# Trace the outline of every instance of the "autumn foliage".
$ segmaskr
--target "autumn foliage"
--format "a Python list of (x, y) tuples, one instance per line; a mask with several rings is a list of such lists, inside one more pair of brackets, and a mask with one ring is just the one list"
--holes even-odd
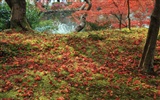
[[(25, 99), (27, 100), (32, 99), (40, 99), (42, 98), (46, 100), (72, 100), (76, 99), (81, 100), (111, 100), (109, 99), (118, 100), (123, 100), (129, 99), (138, 100), (142, 99), (151, 100), (160, 100), (160, 76), (153, 76), (144, 74), (141, 69), (137, 67), (141, 56), (142, 49), (146, 35), (147, 29), (133, 29), (130, 31), (126, 29), (122, 29), (122, 31), (117, 30), (109, 31), (103, 30), (105, 31), (82, 32), (78, 34), (69, 34), (63, 35), (58, 34), (54, 35), (44, 34), (20, 33), (13, 32), (11, 33), (0, 33), (0, 97), (2, 100)], [(158, 39), (155, 58), (155, 70), (159, 69), (160, 40)]]
[[(5, 100), (40, 100), (77, 100), (119, 100), (159, 100), (160, 98), (160, 59), (160, 35), (157, 39), (157, 45), (155, 53), (154, 69), (157, 74), (155, 75), (148, 75), (138, 67), (141, 56), (142, 48), (146, 38), (147, 29), (143, 28), (128, 30), (127, 28), (123, 28), (122, 30), (107, 30), (95, 31), (81, 32), (78, 34), (74, 33), (68, 34), (54, 34), (23, 32), (24, 31), (17, 32), (17, 30), (8, 30), (0, 33), (0, 99)], [(78, 22), (79, 16), (84, 13), (88, 14), (87, 19), (88, 23), (95, 23), (101, 26), (108, 24), (113, 28), (127, 27), (127, 14), (128, 16), (126, 0), (92, 0), (93, 8), (89, 11), (78, 11), (73, 14), (73, 18)], [(131, 13), (130, 16), (132, 20), (132, 26), (141, 27), (146, 24), (147, 26), (149, 13), (153, 6), (153, 0), (130, 0), (130, 9)], [(64, 9), (77, 9), (81, 6), (80, 2), (76, 3), (76, 2)]]
[[(88, 15), (87, 20), (87, 22), (92, 23), (94, 23), (102, 26), (103, 25), (110, 24), (110, 27), (115, 28), (126, 27), (128, 26), (127, 17), (128, 12), (127, 4), (126, 0), (92, 0), (92, 7), (90, 11), (87, 11)], [(130, 13), (131, 22), (131, 26), (134, 27), (140, 27), (149, 25), (149, 19), (152, 9), (153, 11), (153, 7), (154, 1), (152, 0), (129, 0), (130, 5), (130, 9), (131, 15)], [(73, 4), (66, 8), (75, 9), (75, 8), (77, 9), (83, 4), (79, 2), (74, 2)], [(78, 11), (73, 14), (73, 18), (78, 22), (79, 16), (85, 12), (83, 11)]]

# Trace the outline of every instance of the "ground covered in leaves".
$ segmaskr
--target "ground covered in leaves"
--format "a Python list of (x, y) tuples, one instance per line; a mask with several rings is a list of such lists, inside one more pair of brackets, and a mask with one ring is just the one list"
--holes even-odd
[[(18, 33), (15, 32), (11, 33), (0, 33), (0, 99), (5, 100), (73, 100), (160, 100), (160, 76), (155, 76), (147, 75), (142, 72), (141, 68), (138, 68), (138, 64), (142, 53), (142, 51), (146, 37), (147, 31), (146, 29), (133, 29), (131, 32), (126, 29), (122, 30), (108, 30), (88, 32), (74, 33), (62, 35), (62, 34), (50, 34)], [(155, 70), (158, 70), (160, 67), (160, 35), (158, 38), (155, 57)]]

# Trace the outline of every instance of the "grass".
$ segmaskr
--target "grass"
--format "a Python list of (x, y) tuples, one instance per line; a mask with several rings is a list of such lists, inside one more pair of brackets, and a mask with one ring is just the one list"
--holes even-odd
[[(30, 100), (160, 100), (160, 76), (153, 76), (142, 73), (142, 69), (137, 67), (139, 62), (146, 37), (147, 29), (134, 29), (130, 31), (126, 29), (121, 30), (109, 30), (95, 31), (76, 33), (72, 33), (63, 35), (61, 34), (46, 34), (42, 33), (38, 34), (28, 33), (19, 33), (13, 32), (12, 34), (0, 33), (0, 98), (3, 100), (13, 100), (11, 99), (19, 100), (23, 99)], [(160, 37), (158, 39), (155, 57), (155, 70), (158, 70), (160, 67), (160, 48)]]

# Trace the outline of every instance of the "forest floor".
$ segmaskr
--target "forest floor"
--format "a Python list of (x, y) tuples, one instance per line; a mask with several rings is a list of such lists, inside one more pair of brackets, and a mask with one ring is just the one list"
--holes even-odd
[[(154, 76), (145, 74), (142, 70), (142, 68), (138, 68), (138, 66), (141, 56), (147, 33), (147, 29), (134, 29), (131, 31), (125, 29), (120, 30), (111, 30), (93, 31), (76, 33), (64, 34), (49, 34), (41, 33), (37, 34), (29, 33), (18, 33), (14, 32), (10, 33), (0, 33), (0, 99), (3, 100), (160, 100), (160, 75)], [(156, 49), (154, 66), (156, 70), (160, 69), (160, 37), (159, 35)]]

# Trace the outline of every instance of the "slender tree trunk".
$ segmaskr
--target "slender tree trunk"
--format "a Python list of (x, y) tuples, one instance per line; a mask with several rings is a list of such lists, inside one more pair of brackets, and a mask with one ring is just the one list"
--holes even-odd
[(149, 75), (150, 74), (155, 74), (154, 69), (153, 63), (154, 61), (154, 54), (156, 46), (156, 41), (158, 36), (160, 23), (160, 11), (159, 13), (160, 5), (160, 0), (156, 0), (154, 9), (152, 14), (151, 17), (150, 28), (149, 26), (148, 35), (146, 41), (146, 43), (144, 47), (144, 49), (141, 60), (139, 66), (139, 67), (143, 67)]
[(127, 0), (128, 12), (128, 17), (127, 15), (128, 21), (128, 26), (129, 30), (131, 30), (131, 26), (130, 15), (130, 2), (129, 1), (131, 0)]
[(122, 14), (120, 14), (119, 19), (119, 28), (121, 31), (122, 25)]
[(27, 23), (26, 12), (26, 1), (24, 0), (5, 0), (9, 6), (11, 10), (11, 14), (10, 25), (11, 23), (10, 27), (13, 29), (15, 29), (19, 31), (21, 30), (25, 31), (32, 30), (28, 22)]
[[(85, 26), (86, 24), (86, 20), (87, 14), (86, 13), (82, 15), (81, 14), (80, 23), (75, 29), (76, 32), (80, 32)], [(89, 11), (90, 10), (92, 5), (90, 1), (91, 0), (83, 0), (86, 2), (81, 6), (80, 10), (85, 10)], [(88, 6), (87, 9), (85, 9), (86, 4), (87, 2)]]

